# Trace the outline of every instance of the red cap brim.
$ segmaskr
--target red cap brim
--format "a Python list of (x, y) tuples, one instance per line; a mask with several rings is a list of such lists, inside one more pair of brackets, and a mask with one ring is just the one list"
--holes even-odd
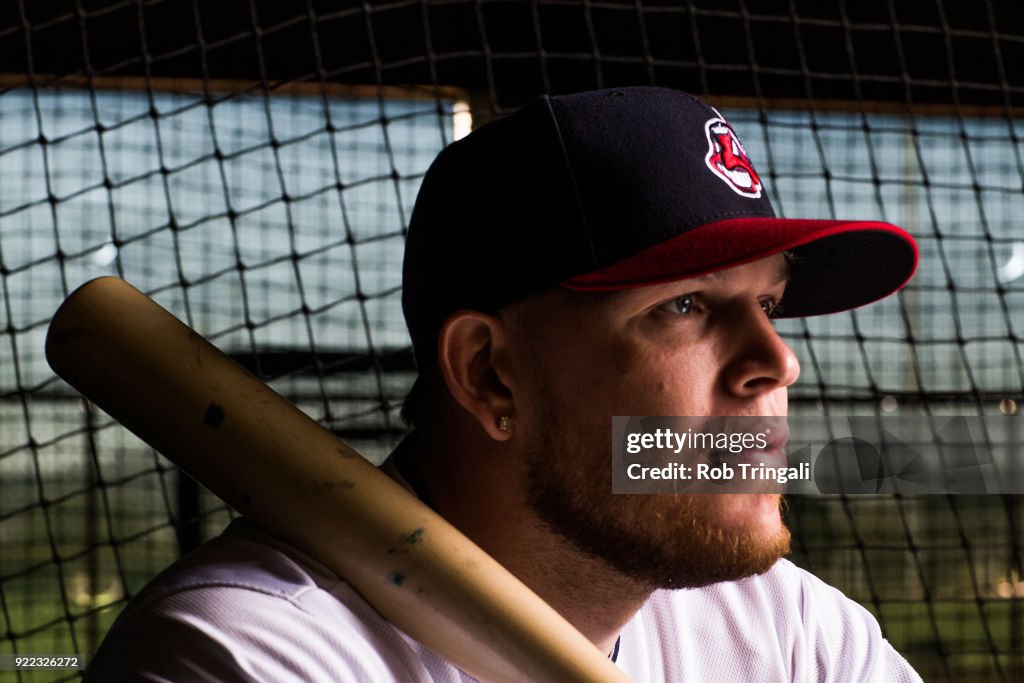
[(561, 285), (571, 289), (594, 291), (627, 289), (694, 277), (748, 263), (785, 251), (791, 252), (797, 257), (791, 264), (791, 276), (778, 317), (798, 317), (838, 312), (854, 308), (888, 296), (903, 287), (914, 274), (919, 259), (917, 246), (911, 235), (899, 227), (884, 222), (788, 219), (759, 217), (724, 220), (690, 230), (607, 267), (572, 278)]

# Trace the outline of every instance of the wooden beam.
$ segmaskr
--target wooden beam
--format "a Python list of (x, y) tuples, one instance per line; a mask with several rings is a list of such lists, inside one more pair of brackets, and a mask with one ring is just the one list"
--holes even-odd
[[(90, 90), (107, 91), (158, 92), (200, 94), (261, 94), (264, 89), (259, 81), (220, 79), (139, 77), (135, 76), (99, 76), (38, 74), (32, 80), (24, 73), (0, 73), (0, 90), (24, 88)], [(268, 82), (266, 93), (277, 96), (296, 96), (365, 99), (430, 100), (441, 99), (469, 102), (470, 92), (456, 87), (411, 84), (407, 86), (354, 84), (312, 81)]]

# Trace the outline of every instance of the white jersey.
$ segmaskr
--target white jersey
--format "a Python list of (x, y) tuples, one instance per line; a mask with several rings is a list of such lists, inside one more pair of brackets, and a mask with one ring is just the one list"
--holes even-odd
[[(94, 658), (86, 681), (194, 681), (292, 683), (462, 683), (473, 679), (381, 618), (351, 587), (316, 561), (238, 519), (223, 534), (173, 565), (142, 591), (123, 612)], [(705, 588), (655, 592), (623, 630), (615, 663), (636, 683), (695, 681), (845, 681), (894, 683), (921, 679), (882, 636), (877, 622), (863, 607), (784, 559), (765, 574)]]

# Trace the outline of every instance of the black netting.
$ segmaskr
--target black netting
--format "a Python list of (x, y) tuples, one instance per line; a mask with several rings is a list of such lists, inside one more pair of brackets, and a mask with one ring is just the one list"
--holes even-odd
[[(707, 97), (735, 124), (783, 216), (880, 218), (905, 226), (919, 239), (923, 265), (903, 293), (862, 311), (778, 325), (803, 362), (803, 375), (790, 395), (794, 413), (1015, 414), (1024, 394), (1024, 229), (1024, 167), (1020, 131), (1024, 101), (1024, 26), (1015, 2), (826, 2), (607, 0), (411, 0), (391, 3), (158, 0), (23, 0), (0, 4), (0, 321), (0, 653), (92, 652), (128, 598), (170, 561), (223, 528), (230, 510), (54, 377), (42, 356), (48, 318), (71, 289), (94, 276), (117, 273), (145, 291), (371, 458), (382, 458), (404, 430), (396, 414), (414, 373), (399, 303), (403, 235), (420, 179), (437, 151), (476, 124), (506, 113), (535, 95), (639, 83), (678, 87)], [(793, 499), (787, 520), (794, 532), (794, 559), (867, 606), (926, 680), (1019, 680), (1024, 664), (1022, 510), (1016, 497)], [(79, 674), (3, 672), (0, 680), (75, 680)]]

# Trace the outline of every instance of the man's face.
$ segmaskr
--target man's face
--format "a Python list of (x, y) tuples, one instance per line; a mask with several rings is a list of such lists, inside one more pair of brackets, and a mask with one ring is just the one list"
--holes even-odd
[(779, 255), (703, 277), (611, 293), (584, 293), (555, 289), (515, 305), (509, 313), (511, 346), (517, 365), (517, 433), (527, 440), (530, 503), (542, 519), (586, 553), (600, 557), (625, 574), (651, 586), (679, 588), (738, 578), (766, 570), (788, 550), (789, 534), (781, 520), (778, 494), (612, 495), (610, 417), (617, 415), (691, 416), (720, 415), (783, 416), (787, 410), (787, 388), (799, 374), (797, 359), (772, 328), (768, 314), (783, 297), (786, 268), (784, 257)]

